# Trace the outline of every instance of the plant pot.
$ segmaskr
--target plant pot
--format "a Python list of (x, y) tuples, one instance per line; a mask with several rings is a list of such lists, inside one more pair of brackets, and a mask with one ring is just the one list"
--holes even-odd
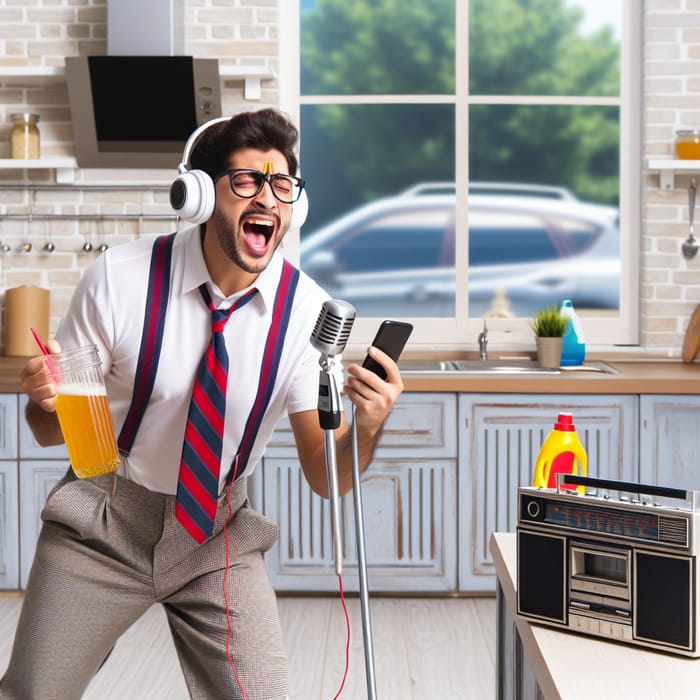
[(562, 337), (536, 337), (537, 354), (539, 363), (542, 368), (549, 369), (558, 369), (560, 364), (563, 340)]

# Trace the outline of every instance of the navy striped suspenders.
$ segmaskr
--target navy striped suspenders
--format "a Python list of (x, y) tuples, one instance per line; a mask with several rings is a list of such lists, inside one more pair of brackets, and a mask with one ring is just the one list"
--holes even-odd
[(170, 275), (172, 251), (175, 233), (156, 238), (153, 245), (149, 274), (149, 279), (141, 342), (130, 407), (118, 438), (118, 445), (121, 453), (128, 455), (133, 445), (153, 389), (160, 355), (170, 287)]
[[(133, 445), (152, 392), (159, 361), (170, 288), (170, 273), (173, 243), (175, 234), (157, 237), (153, 245), (149, 275), (148, 294), (143, 323), (141, 342), (130, 407), (118, 438), (119, 451), (128, 456)], [(247, 419), (242, 439), (227, 477), (227, 482), (244, 472), (260, 426), (272, 394), (299, 276), (299, 271), (285, 259), (274, 302), (272, 317), (265, 344), (255, 400)]]

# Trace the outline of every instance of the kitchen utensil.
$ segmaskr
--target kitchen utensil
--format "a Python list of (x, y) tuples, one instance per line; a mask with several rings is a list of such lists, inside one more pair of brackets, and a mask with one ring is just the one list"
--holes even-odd
[(682, 358), (684, 363), (692, 363), (700, 350), (700, 304), (698, 304), (695, 309), (692, 315), (685, 333), (682, 350)]
[(46, 244), (43, 247), (43, 251), (49, 253), (54, 252), (55, 248), (55, 244), (53, 243), (50, 231), (49, 224), (45, 223)]
[(692, 259), (697, 254), (699, 246), (694, 236), (694, 219), (695, 201), (696, 189), (695, 180), (694, 177), (689, 187), (689, 235), (682, 245), (682, 251), (684, 256), (688, 259)]

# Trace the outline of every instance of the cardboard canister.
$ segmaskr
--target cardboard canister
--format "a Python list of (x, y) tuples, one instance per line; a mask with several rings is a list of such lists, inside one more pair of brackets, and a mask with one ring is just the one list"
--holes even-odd
[(40, 353), (31, 333), (31, 327), (35, 330), (44, 343), (48, 342), (49, 322), (49, 290), (34, 286), (23, 285), (6, 291), (5, 304), (5, 324), (4, 328), (5, 356), (33, 356)]

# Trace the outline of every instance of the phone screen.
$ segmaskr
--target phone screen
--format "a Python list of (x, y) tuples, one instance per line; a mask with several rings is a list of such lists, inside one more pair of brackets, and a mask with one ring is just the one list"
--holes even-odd
[[(381, 324), (373, 341), (372, 345), (378, 348), (391, 357), (394, 361), (398, 361), (400, 355), (413, 329), (412, 324), (404, 322), (391, 320), (385, 320)], [(362, 366), (372, 371), (384, 380), (387, 376), (385, 370), (380, 364), (367, 355), (364, 360)]]

